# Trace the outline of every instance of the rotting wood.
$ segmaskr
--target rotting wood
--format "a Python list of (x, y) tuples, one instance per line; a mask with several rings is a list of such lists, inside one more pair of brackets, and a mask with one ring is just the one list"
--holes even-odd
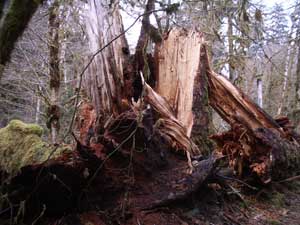
[(299, 150), (300, 152), (298, 137), (291, 129), (284, 120), (278, 121), (273, 119), (240, 90), (233, 85), (224, 77), (213, 72), (209, 65), (208, 55), (204, 47), (201, 57), (202, 63), (206, 66), (209, 88), (209, 96), (210, 104), (227, 123), (231, 126), (231, 130), (222, 134), (213, 135), (212, 138), (217, 142), (219, 150), (224, 154), (228, 156), (231, 165), (240, 176), (252, 173), (256, 174), (260, 178), (263, 183), (269, 183), (272, 179), (277, 180), (291, 176), (299, 166), (300, 157)]

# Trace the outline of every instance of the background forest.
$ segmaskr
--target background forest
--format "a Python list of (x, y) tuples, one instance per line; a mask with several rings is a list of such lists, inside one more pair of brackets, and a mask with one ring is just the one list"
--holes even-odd
[[(194, 27), (204, 33), (212, 59), (214, 70), (224, 75), (233, 83), (239, 87), (272, 116), (287, 115), (299, 125), (300, 117), (300, 2), (291, 0), (283, 4), (275, 3), (271, 8), (251, 0), (239, 0), (183, 1), (159, 0), (155, 2), (157, 11), (150, 18), (151, 24), (163, 32), (175, 27)], [(68, 127), (72, 116), (80, 74), (89, 59), (96, 49), (91, 46), (93, 40), (88, 41), (88, 27), (85, 18), (89, 13), (85, 1), (75, 0), (71, 1), (54, 0), (45, 2), (35, 13), (21, 38), (17, 41), (9, 63), (5, 68), (1, 77), (0, 88), (0, 127), (4, 126), (12, 119), (20, 119), (24, 121), (37, 123), (44, 127), (49, 127), (54, 115), (49, 112), (54, 101), (59, 107), (59, 123), (58, 135), (62, 135)], [(120, 2), (125, 29), (144, 11), (146, 1), (122, 0)], [(127, 34), (131, 50), (135, 48), (141, 24), (140, 20)], [(215, 118), (214, 129), (224, 128), (224, 124)], [(170, 4), (172, 13), (159, 12), (159, 8), (166, 8)], [(58, 81), (53, 86), (53, 74), (59, 74)], [(79, 99), (86, 99), (86, 93), (82, 92)], [(149, 44), (147, 52), (152, 50)], [(6, 5), (4, 12), (9, 9)]]
[(259, 2), (251, 0), (56, 0), (1, 0), (0, 6), (0, 224), (41, 224), (213, 224), (298, 224), (300, 212), (300, 136), (294, 129), (300, 130), (300, 0), (292, 0), (279, 3), (268, 1)]

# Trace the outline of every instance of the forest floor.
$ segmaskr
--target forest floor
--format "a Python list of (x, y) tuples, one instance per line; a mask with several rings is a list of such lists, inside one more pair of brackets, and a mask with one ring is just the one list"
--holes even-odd
[[(117, 224), (126, 225), (124, 224), (137, 225), (283, 225), (287, 224), (292, 225), (300, 225), (300, 181), (296, 181), (286, 184), (276, 184), (255, 193), (245, 193), (245, 191), (241, 191), (237, 184), (233, 182), (229, 182), (226, 190), (217, 185), (210, 185), (202, 188), (191, 197), (180, 202), (163, 207), (156, 208), (148, 211), (133, 211), (125, 213), (127, 219), (115, 221), (119, 214), (118, 210), (108, 212), (102, 211), (94, 213), (81, 214), (79, 220), (85, 222), (77, 224), (89, 224), (98, 225)], [(66, 219), (63, 224), (74, 224), (74, 220)]]
[(135, 217), (134, 221), (125, 224), (152, 225), (156, 224), (175, 225), (249, 225), (278, 225), (283, 224), (296, 225), (300, 225), (300, 182), (295, 182), (286, 186), (276, 185), (276, 188), (262, 190), (257, 195), (238, 195), (233, 193), (225, 192), (221, 190), (214, 190), (214, 188), (207, 188), (203, 189), (189, 200), (172, 207), (165, 207), (146, 212), (139, 217)]
[[(0, 209), (0, 224), (11, 224), (14, 219), (16, 224), (71, 225), (224, 225), (258, 225), (300, 224), (300, 181), (296, 180), (282, 183), (273, 182), (270, 186), (258, 189), (253, 186), (245, 185), (250, 179), (237, 180), (228, 168), (226, 162), (218, 163), (218, 170), (212, 157), (201, 160), (192, 174), (187, 173), (188, 168), (186, 157), (178, 152), (170, 151), (162, 146), (153, 146), (153, 148), (142, 148), (143, 139), (138, 136), (140, 132), (136, 132), (137, 136), (123, 145), (118, 152), (110, 141), (105, 145), (92, 143), (89, 147), (82, 145), (78, 142), (74, 151), (65, 152), (61, 156), (50, 161), (46, 164), (42, 163), (24, 167), (17, 176), (12, 179), (9, 184), (3, 186), (3, 191), (7, 190), (7, 196), (11, 196), (9, 201), (5, 201)], [(174, 201), (166, 201), (174, 196), (182, 196)], [(120, 139), (118, 143), (124, 143)]]
[(197, 194), (198, 198), (194, 197), (194, 203), (191, 203), (190, 206), (186, 205), (184, 210), (180, 207), (168, 212), (177, 212), (173, 215), (182, 215), (178, 219), (182, 221), (182, 224), (188, 225), (192, 224), (223, 225), (254, 225), (258, 224), (263, 225), (283, 225), (287, 224), (292, 225), (300, 225), (300, 181), (294, 181), (294, 182), (282, 185), (283, 184), (276, 184), (271, 187), (262, 190), (257, 193), (253, 193), (249, 194), (241, 193), (236, 189), (232, 187), (231, 191), (226, 191), (223, 189), (216, 190), (216, 188), (208, 187), (202, 190)]

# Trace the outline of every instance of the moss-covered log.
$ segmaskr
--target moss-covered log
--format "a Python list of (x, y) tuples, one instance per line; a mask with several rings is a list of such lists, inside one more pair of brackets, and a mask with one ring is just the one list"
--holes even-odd
[[(44, 162), (48, 159), (54, 148), (42, 140), (41, 137), (43, 130), (40, 126), (33, 124), (26, 124), (21, 121), (17, 120), (13, 120), (5, 127), (0, 129), (0, 170), (13, 177), (19, 173), (20, 169), (26, 166), (31, 165), (39, 164)], [(56, 157), (69, 148), (65, 147), (58, 147), (52, 157)]]
[(22, 34), (31, 18), (34, 13), (37, 9), (42, 0), (11, 0), (7, 13), (3, 17), (2, 22), (0, 26), (0, 65), (2, 68), (0, 71), (0, 79), (2, 74), (1, 72), (6, 63), (10, 60), (10, 56), (13, 49), (14, 49), (14, 45), (17, 40)]
[[(78, 143), (76, 150), (72, 151), (70, 145), (61, 145), (57, 147), (50, 146), (40, 138), (44, 130), (39, 126), (35, 124), (27, 124), (17, 120), (13, 120), (4, 128), (0, 129), (0, 196), (5, 196), (5, 198), (0, 197), (0, 221), (11, 218), (13, 216), (16, 224), (20, 224), (19, 218), (26, 224), (32, 224), (32, 221), (36, 219), (34, 215), (43, 211), (46, 215), (61, 215), (76, 208), (78, 199), (87, 181), (100, 165), (102, 161), (91, 152), (90, 149)], [(27, 213), (22, 216), (18, 213), (22, 211)]]

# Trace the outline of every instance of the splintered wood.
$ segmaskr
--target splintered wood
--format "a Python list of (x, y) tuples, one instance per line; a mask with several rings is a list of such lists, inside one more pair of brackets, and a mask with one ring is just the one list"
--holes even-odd
[(194, 90), (194, 86), (196, 78), (199, 74), (200, 49), (204, 41), (200, 32), (192, 31), (186, 31), (182, 29), (173, 29), (169, 34), (167, 39), (163, 41), (157, 50), (158, 69), (157, 78), (157, 85), (156, 90), (158, 94), (165, 98), (173, 110), (176, 117), (183, 125), (186, 129), (187, 136), (190, 136), (193, 125), (193, 111), (192, 113)]
[(198, 147), (192, 141), (187, 134), (186, 129), (182, 123), (176, 118), (171, 109), (167, 101), (153, 90), (149, 85), (145, 83), (144, 86), (144, 93), (145, 91), (144, 97), (145, 101), (151, 105), (155, 111), (159, 114), (159, 118), (156, 122), (155, 126), (167, 140), (171, 145), (177, 149), (181, 149), (187, 152), (187, 154), (195, 155), (199, 155), (200, 151)]
[[(181, 29), (175, 29), (170, 32), (165, 40), (156, 47), (156, 65), (157, 69), (155, 74), (157, 83), (153, 88), (145, 82), (141, 73), (141, 81), (143, 89), (142, 95), (139, 101), (147, 104), (138, 104), (133, 102), (132, 110), (136, 113), (137, 121), (141, 111), (145, 110), (145, 107), (148, 103), (154, 111), (154, 117), (153, 124), (148, 124), (151, 128), (144, 128), (150, 130), (154, 129), (157, 135), (164, 139), (172, 149), (181, 150), (187, 154), (191, 168), (191, 160), (190, 156), (199, 156), (201, 152), (197, 145), (191, 139), (191, 132), (193, 125), (193, 114), (194, 94), (196, 83), (200, 75), (200, 50), (203, 39), (200, 32), (192, 31), (188, 31)], [(113, 127), (118, 122), (113, 120), (109, 127)], [(110, 133), (111, 138), (114, 134)], [(155, 135), (150, 133), (150, 136)]]
[(144, 87), (145, 92), (144, 96), (146, 101), (152, 106), (159, 115), (159, 129), (166, 138), (177, 148), (182, 149), (192, 155), (199, 155), (200, 151), (196, 144), (190, 139), (194, 121), (193, 107), (195, 103), (195, 90), (198, 90), (196, 86), (198, 85), (200, 74), (200, 50), (204, 40), (201, 33), (194, 30), (188, 31), (181, 29), (174, 29), (169, 32), (168, 37), (157, 46), (155, 55), (157, 67), (156, 76), (156, 86), (153, 90), (149, 85), (145, 84)]

